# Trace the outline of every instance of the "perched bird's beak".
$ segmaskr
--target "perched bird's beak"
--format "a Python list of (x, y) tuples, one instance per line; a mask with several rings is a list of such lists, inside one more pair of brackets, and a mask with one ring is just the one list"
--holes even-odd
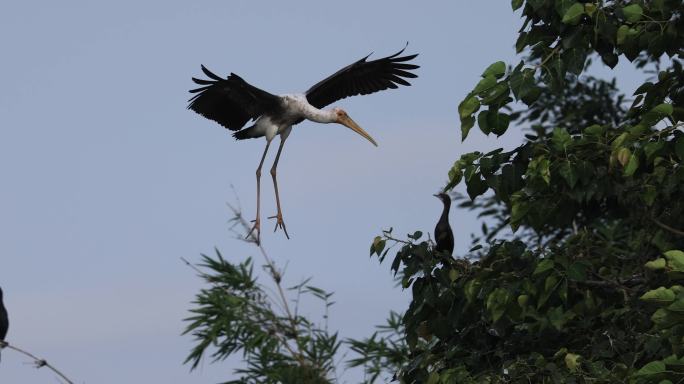
[(374, 139), (372, 137), (347, 115), (338, 118), (338, 123), (344, 125), (365, 138), (370, 141), (373, 145), (378, 146)]

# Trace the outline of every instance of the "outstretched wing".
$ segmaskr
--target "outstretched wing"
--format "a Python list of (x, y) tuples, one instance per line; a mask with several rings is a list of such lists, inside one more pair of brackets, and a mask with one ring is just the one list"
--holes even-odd
[(205, 75), (209, 77), (209, 80), (192, 78), (194, 82), (202, 87), (190, 90), (191, 93), (197, 93), (189, 101), (188, 108), (214, 121), (231, 130), (239, 130), (251, 119), (255, 119), (267, 112), (278, 113), (282, 105), (279, 97), (251, 85), (237, 75), (233, 74), (224, 79), (214, 74), (202, 65), (201, 68)]
[(405, 48), (395, 54), (387, 57), (367, 62), (369, 55), (342, 69), (311, 87), (305, 94), (310, 104), (317, 108), (322, 108), (340, 99), (360, 94), (364, 95), (391, 88), (397, 88), (398, 84), (407, 86), (411, 84), (403, 78), (414, 78), (418, 76), (410, 71), (420, 66), (406, 63), (418, 56), (417, 54), (400, 57)]

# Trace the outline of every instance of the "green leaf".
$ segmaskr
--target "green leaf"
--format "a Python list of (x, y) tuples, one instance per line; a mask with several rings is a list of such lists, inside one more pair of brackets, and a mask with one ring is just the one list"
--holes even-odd
[(565, 180), (570, 187), (570, 188), (574, 188), (578, 180), (578, 176), (576, 171), (573, 166), (569, 161), (564, 161), (559, 168), (559, 173)]
[(469, 96), (464, 100), (460, 103), (458, 109), (460, 118), (462, 119), (466, 118), (470, 116), (479, 109), (480, 103), (476, 96)]
[(655, 142), (651, 142), (647, 143), (644, 147), (644, 151), (646, 155), (647, 159), (651, 159), (654, 155), (655, 154), (663, 148), (665, 144), (663, 141), (657, 141)]
[(540, 309), (548, 300), (555, 290), (558, 284), (558, 278), (555, 274), (550, 274), (545, 280), (544, 289), (538, 301), (537, 305), (537, 309)]
[(647, 364), (640, 369), (636, 372), (635, 376), (641, 377), (646, 376), (650, 376), (664, 373), (666, 371), (666, 367), (664, 363), (660, 361), (654, 361)]
[(464, 286), (464, 292), (466, 296), (466, 298), (469, 303), (472, 302), (479, 293), (481, 287), (481, 283), (479, 280), (473, 279), (467, 282)]
[(597, 124), (595, 124), (585, 128), (583, 132), (586, 134), (596, 136), (600, 136), (604, 134), (605, 132), (605, 127), (602, 126)]
[(645, 265), (646, 268), (652, 270), (657, 270), (664, 269), (666, 266), (666, 260), (663, 258), (658, 258), (658, 259), (647, 262)]
[(672, 115), (673, 110), (673, 106), (671, 104), (663, 103), (656, 106), (647, 112), (643, 115), (640, 123), (648, 126), (652, 126), (654, 125), (664, 118)]
[(443, 191), (445, 192), (450, 190), (456, 186), (462, 180), (463, 174), (461, 167), (462, 163), (461, 161), (456, 161), (452, 167), (448, 172), (448, 178), (449, 182), (445, 187)]
[(376, 253), (379, 257), (385, 246), (385, 240), (383, 240), (380, 236), (376, 236), (373, 241), (370, 251), (370, 255), (373, 255), (373, 253)]
[(684, 298), (681, 298), (675, 301), (667, 307), (667, 310), (674, 312), (680, 313), (684, 313)]
[(625, 132), (615, 138), (611, 144), (612, 149), (616, 149), (620, 147), (625, 141), (629, 136), (629, 133)]
[(627, 165), (629, 161), (632, 154), (629, 148), (623, 147), (618, 150), (617, 154), (617, 158), (620, 163), (623, 167)]
[(584, 3), (585, 11), (589, 16), (592, 16), (595, 12), (597, 8), (595, 4), (591, 3)]
[(492, 76), (496, 78), (500, 78), (501, 77), (505, 74), (506, 68), (506, 64), (502, 61), (498, 61), (492, 64), (483, 72), (482, 77)]
[(587, 275), (586, 272), (587, 266), (583, 263), (579, 262), (575, 262), (566, 270), (567, 277), (572, 280), (579, 281), (581, 282), (586, 280)]
[(571, 353), (567, 353), (564, 359), (566, 366), (570, 371), (575, 372), (579, 367), (579, 360), (582, 356), (575, 354)]
[(536, 275), (540, 274), (549, 270), (553, 268), (555, 264), (553, 260), (551, 259), (542, 259), (537, 265), (533, 273), (533, 276)]
[(513, 203), (511, 209), (511, 225), (514, 231), (516, 230), (520, 222), (525, 216), (529, 211), (531, 207), (527, 202), (522, 201), (522, 202), (518, 201)]
[(510, 123), (510, 117), (508, 114), (496, 112), (490, 110), (487, 116), (487, 126), (491, 131), (493, 133), (499, 136), (503, 135), (506, 131)]
[(572, 142), (572, 138), (566, 129), (556, 127), (553, 131), (552, 137), (551, 139), (552, 143), (557, 150), (561, 151), (565, 150), (568, 145)]
[(618, 29), (616, 35), (616, 41), (618, 45), (622, 45), (627, 37), (630, 29), (630, 27), (626, 25), (621, 25)]
[(477, 119), (478, 127), (479, 125), (481, 131), (486, 135), (487, 135), (491, 132), (491, 128), (488, 123), (488, 119), (489, 111), (487, 110), (482, 110), (478, 115)]
[(487, 310), (491, 313), (493, 322), (498, 321), (502, 317), (506, 310), (506, 306), (509, 302), (511, 298), (510, 293), (506, 289), (502, 288), (496, 288), (493, 292), (489, 294), (486, 300), (486, 306)]
[(625, 16), (626, 20), (633, 23), (639, 21), (641, 18), (643, 14), (643, 10), (641, 6), (637, 4), (633, 4), (627, 6), (622, 9), (623, 13)]
[(629, 161), (627, 165), (624, 170), (624, 176), (629, 177), (633, 175), (638, 168), (639, 164), (639, 160), (636, 154), (632, 154), (629, 159)]
[(472, 177), (466, 179), (467, 192), (472, 201), (478, 196), (482, 194), (487, 191), (488, 187), (487, 183), (481, 178), (479, 172)]
[(463, 118), (461, 120), (462, 142), (466, 139), (469, 132), (472, 127), (474, 126), (475, 122), (475, 118), (471, 116), (467, 116), (469, 117)]
[(647, 206), (651, 206), (655, 200), (657, 196), (657, 190), (654, 186), (648, 185), (647, 184), (644, 191), (641, 196), (643, 200), (646, 204)]
[(484, 91), (488, 90), (493, 87), (497, 84), (497, 81), (494, 75), (488, 75), (480, 80), (476, 86), (473, 90), (473, 94), (474, 93), (478, 94)]
[(524, 0), (512, 0), (511, 2), (512, 10), (514, 11), (520, 8), (523, 4)]
[(646, 93), (651, 89), (653, 88), (654, 84), (651, 82), (645, 82), (638, 87), (633, 94), (634, 95), (642, 94)]
[(567, 10), (562, 19), (562, 23), (567, 24), (575, 25), (579, 23), (581, 16), (585, 13), (585, 9), (582, 3), (576, 3), (571, 6)]
[(664, 287), (660, 287), (656, 289), (648, 291), (641, 296), (640, 299), (645, 301), (652, 302), (660, 304), (668, 304), (675, 300), (675, 293), (671, 290)]
[(664, 253), (665, 257), (668, 261), (668, 266), (673, 270), (677, 272), (684, 272), (684, 252), (677, 250), (671, 250)]

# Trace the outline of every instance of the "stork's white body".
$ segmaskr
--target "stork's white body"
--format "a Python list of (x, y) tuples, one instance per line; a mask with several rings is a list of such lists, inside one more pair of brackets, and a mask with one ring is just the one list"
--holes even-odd
[(302, 118), (308, 120), (320, 123), (329, 123), (336, 122), (336, 115), (334, 110), (322, 110), (314, 107), (309, 103), (304, 94), (285, 94), (279, 96), (283, 105), (285, 113), (278, 116), (277, 120), (267, 114), (259, 117), (255, 123), (254, 133), (264, 136), (269, 143), (276, 135), (280, 135), (282, 140), (286, 139), (291, 130), (293, 123)]

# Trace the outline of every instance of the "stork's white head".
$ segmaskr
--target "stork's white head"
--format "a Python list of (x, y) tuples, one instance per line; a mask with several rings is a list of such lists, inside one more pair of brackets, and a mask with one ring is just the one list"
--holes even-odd
[(335, 122), (344, 125), (368, 140), (374, 145), (377, 146), (377, 144), (373, 138), (355, 122), (351, 119), (347, 113), (341, 108), (336, 107), (332, 109), (333, 115), (334, 113)]

